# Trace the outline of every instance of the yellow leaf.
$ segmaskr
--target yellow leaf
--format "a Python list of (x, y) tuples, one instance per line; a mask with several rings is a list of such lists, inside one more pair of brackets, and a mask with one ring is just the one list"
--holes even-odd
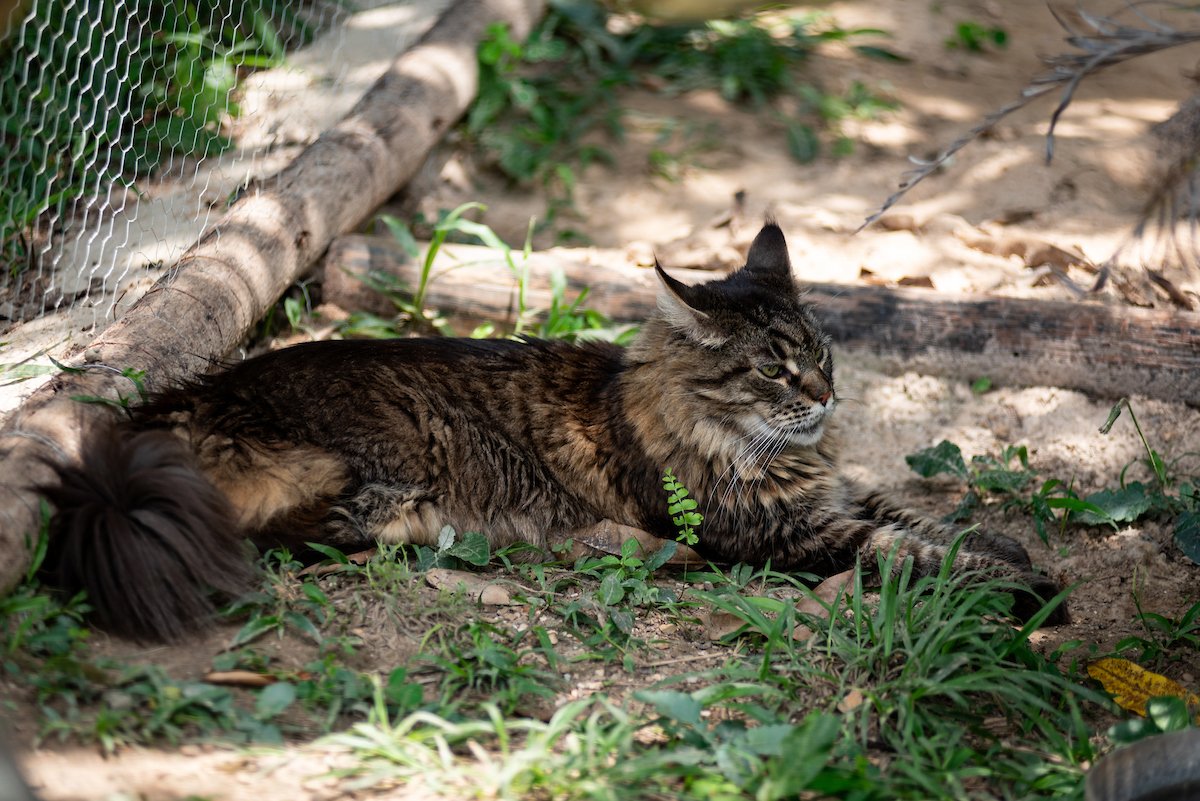
[(1192, 707), (1200, 704), (1200, 698), (1170, 678), (1146, 670), (1128, 660), (1115, 658), (1104, 658), (1088, 665), (1087, 673), (1097, 681), (1112, 695), (1115, 702), (1124, 709), (1146, 716), (1146, 703), (1150, 698), (1170, 696), (1179, 698)]

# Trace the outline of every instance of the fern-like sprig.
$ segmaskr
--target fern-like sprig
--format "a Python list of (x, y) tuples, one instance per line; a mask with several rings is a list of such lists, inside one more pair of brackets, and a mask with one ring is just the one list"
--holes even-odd
[(690, 546), (695, 545), (699, 538), (695, 530), (703, 521), (703, 515), (696, 511), (698, 505), (696, 499), (689, 497), (689, 490), (677, 479), (669, 467), (663, 474), (663, 486), (668, 495), (668, 511), (677, 530), (676, 540)]

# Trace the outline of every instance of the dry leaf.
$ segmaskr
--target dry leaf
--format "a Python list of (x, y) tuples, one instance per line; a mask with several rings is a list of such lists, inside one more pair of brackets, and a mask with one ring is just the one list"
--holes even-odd
[(506, 589), (492, 581), (470, 572), (440, 568), (433, 568), (425, 574), (426, 581), (431, 587), (453, 591), (461, 590), (467, 597), (485, 605), (513, 605), (517, 604)]
[[(298, 576), (314, 575), (318, 577), (342, 571), (346, 566), (338, 563), (321, 562), (317, 564), (309, 565), (298, 572)], [(370, 548), (365, 550), (346, 555), (347, 561), (355, 565), (361, 566), (365, 564), (377, 553), (377, 548)]]
[(711, 641), (718, 641), (737, 631), (745, 625), (745, 621), (735, 615), (722, 611), (715, 611), (703, 617), (703, 629), (706, 638)]
[[(795, 605), (796, 611), (800, 613), (817, 616), (825, 616), (827, 608), (850, 583), (855, 575), (855, 570), (851, 569), (826, 578), (812, 590), (813, 596), (807, 596)], [(809, 639), (814, 633), (808, 626), (799, 625), (792, 631), (792, 639), (797, 640)]]
[(1087, 672), (1093, 679), (1097, 680), (1122, 708), (1144, 716), (1146, 712), (1146, 703), (1150, 698), (1167, 696), (1180, 698), (1190, 706), (1200, 705), (1200, 698), (1171, 679), (1144, 669), (1128, 660), (1116, 658), (1104, 658), (1088, 665)]
[[(621, 547), (625, 541), (632, 539), (640, 542), (643, 557), (656, 552), (664, 546), (663, 540), (643, 530), (606, 520), (599, 523), (572, 532), (560, 541), (571, 541), (572, 547), (568, 554), (571, 559), (599, 554), (621, 555)], [(688, 546), (678, 543), (674, 556), (665, 564), (676, 565), (706, 565), (706, 560)]]
[(929, 276), (904, 276), (899, 279), (897, 283), (901, 286), (924, 288), (934, 288), (934, 284)]
[(276, 679), (271, 676), (247, 670), (234, 670), (230, 671), (215, 671), (207, 674), (202, 678), (205, 682), (218, 685), (248, 687), (264, 687), (274, 683)]
[(1084, 269), (1092, 273), (1096, 272), (1096, 267), (1078, 248), (1066, 249), (1045, 241), (1019, 234), (1006, 234), (994, 236), (969, 226), (964, 226), (955, 230), (956, 237), (970, 248), (1001, 257), (1019, 257), (1026, 268), (1034, 268), (1047, 265), (1064, 271), (1073, 266)]
[(837, 708), (840, 712), (845, 713), (855, 710), (862, 705), (865, 699), (861, 691), (856, 688), (852, 688), (837, 704)]

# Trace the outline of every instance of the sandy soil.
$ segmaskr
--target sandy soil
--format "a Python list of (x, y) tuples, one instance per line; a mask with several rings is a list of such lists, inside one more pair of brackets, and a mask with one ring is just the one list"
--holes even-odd
[[(860, 143), (849, 157), (799, 165), (786, 154), (782, 128), (768, 116), (732, 109), (711, 92), (668, 99), (649, 92), (630, 92), (629, 136), (623, 146), (610, 145), (617, 167), (589, 169), (580, 179), (576, 216), (564, 223), (598, 246), (624, 248), (643, 261), (656, 252), (668, 266), (719, 267), (734, 264), (766, 211), (773, 213), (787, 232), (799, 275), (818, 281), (856, 282), (864, 269), (885, 282), (926, 277), (936, 290), (992, 292), (1042, 298), (1072, 297), (1066, 286), (1012, 258), (979, 250), (979, 239), (1002, 234), (1052, 242), (1101, 263), (1121, 244), (1141, 202), (1152, 162), (1151, 124), (1166, 118), (1190, 91), (1194, 51), (1155, 56), (1102, 76), (1086, 85), (1060, 125), (1057, 155), (1049, 166), (1043, 160), (1048, 102), (1003, 123), (995, 134), (970, 146), (894, 211), (889, 224), (850, 235), (894, 188), (909, 156), (926, 157), (1018, 92), (1023, 81), (1039, 71), (1038, 56), (1059, 51), (1063, 36), (1041, 1), (944, 0), (936, 8), (890, 0), (874, 3), (832, 3), (826, 8), (843, 27), (875, 26), (893, 32), (888, 46), (912, 59), (906, 65), (865, 60), (834, 44), (821, 51), (808, 68), (828, 89), (843, 88), (855, 79), (887, 92), (900, 107), (881, 121), (856, 123), (851, 130)], [(890, 488), (914, 506), (939, 515), (953, 509), (963, 489), (950, 481), (921, 481), (904, 465), (904, 454), (949, 438), (969, 455), (994, 453), (1007, 444), (1027, 444), (1032, 465), (1043, 476), (1072, 481), (1081, 493), (1113, 486), (1123, 466), (1139, 457), (1141, 446), (1126, 415), (1108, 436), (1097, 433), (1113, 402), (1049, 387), (997, 388), (978, 396), (963, 384), (915, 374), (883, 375), (843, 361), (839, 364), (847, 469), (866, 481)], [(1036, 635), (1048, 650), (1075, 639), (1084, 643), (1071, 654), (1082, 659), (1140, 630), (1135, 607), (1174, 616), (1197, 600), (1199, 570), (1174, 547), (1167, 523), (1151, 522), (1118, 531), (1068, 529), (1041, 543), (1029, 519), (991, 505), (975, 519), (1026, 544), (1040, 568), (1078, 587), (1072, 598), (1074, 623)], [(338, 792), (322, 775), (333, 757), (301, 751), (261, 757), (196, 746), (168, 753), (136, 748), (103, 760), (91, 749), (52, 748), (22, 757), (33, 782), (47, 799), (94, 799), (115, 793), (150, 799), (186, 797), (321, 799)], [(541, 195), (506, 185), (455, 153), (401, 204), (433, 213), (468, 199), (487, 202), (486, 221), (509, 242), (521, 242), (529, 217), (543, 213)], [(1141, 398), (1129, 387), (1139, 419), (1153, 446), (1170, 457), (1200, 451), (1200, 398), (1170, 403)], [(650, 175), (646, 157), (663, 124), (683, 119), (705, 135), (687, 160), (677, 182)], [(229, 633), (181, 649), (147, 652), (119, 642), (101, 646), (116, 655), (171, 665), (181, 678), (201, 676)], [(980, 55), (948, 50), (942, 44), (956, 22), (967, 19), (1004, 26), (1010, 38), (1006, 49)], [(714, 649), (699, 632), (651, 616), (640, 624), (665, 641), (662, 660), (705, 659)], [(632, 676), (578, 675), (574, 692), (653, 679), (662, 669), (650, 654)], [(1109, 291), (1103, 302), (1165, 303), (1132, 269), (1130, 284)], [(378, 668), (404, 661), (404, 633), (372, 628), (378, 636)], [(728, 210), (736, 191), (746, 192), (746, 213), (730, 227), (711, 229), (708, 222)], [(1200, 679), (1200, 660), (1169, 664), (1166, 672), (1192, 688)], [(1200, 291), (1200, 277), (1175, 270), (1168, 277), (1187, 292)], [(23, 740), (37, 727), (35, 721), (13, 719)], [(1089, 273), (1072, 267), (1068, 276), (1086, 285)], [(541, 233), (538, 246), (554, 245), (554, 231)]]

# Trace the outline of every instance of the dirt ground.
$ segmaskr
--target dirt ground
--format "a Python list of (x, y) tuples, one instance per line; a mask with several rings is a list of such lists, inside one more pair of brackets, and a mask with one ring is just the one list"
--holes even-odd
[[(816, 281), (854, 282), (867, 270), (881, 281), (928, 278), (934, 289), (1062, 299), (1073, 296), (1062, 283), (1014, 258), (983, 252), (978, 242), (1001, 234), (1051, 242), (1102, 263), (1122, 242), (1140, 206), (1153, 159), (1152, 124), (1166, 118), (1194, 88), (1188, 75), (1200, 54), (1195, 48), (1142, 59), (1087, 82), (1060, 124), (1055, 160), (1044, 163), (1048, 101), (1003, 123), (995, 134), (971, 145), (897, 207), (886, 224), (851, 234), (895, 187), (909, 157), (928, 157), (990, 111), (1010, 100), (1039, 68), (1038, 57), (1062, 49), (1062, 33), (1041, 0), (945, 0), (931, 5), (884, 0), (823, 6), (842, 27), (875, 27), (892, 33), (886, 45), (911, 59), (907, 64), (867, 60), (838, 45), (825, 46), (807, 70), (831, 90), (859, 80), (898, 101), (898, 108), (880, 120), (848, 125), (858, 144), (850, 156), (802, 165), (788, 157), (782, 126), (768, 115), (735, 110), (710, 91), (668, 99), (648, 91), (629, 93), (628, 141), (610, 147), (616, 166), (590, 168), (581, 176), (570, 226), (597, 246), (623, 248), (642, 261), (655, 252), (668, 267), (719, 267), (732, 265), (766, 213), (774, 214), (786, 232), (799, 276)], [(940, 515), (952, 510), (963, 489), (951, 481), (920, 479), (905, 466), (904, 455), (949, 438), (969, 457), (1024, 443), (1039, 475), (1072, 481), (1080, 494), (1114, 486), (1123, 467), (1141, 455), (1141, 445), (1126, 414), (1107, 437), (1097, 432), (1114, 401), (1051, 387), (999, 387), (978, 395), (962, 383), (916, 374), (884, 375), (843, 360), (838, 363), (846, 468), (864, 481), (890, 489), (915, 507)], [(975, 519), (1026, 544), (1038, 566), (1076, 588), (1071, 600), (1074, 623), (1035, 635), (1042, 648), (1080, 640), (1072, 655), (1082, 659), (1140, 631), (1135, 606), (1173, 617), (1197, 600), (1198, 569), (1174, 547), (1168, 524), (1151, 522), (1117, 531), (1069, 529), (1040, 542), (1028, 517), (991, 506)], [(342, 792), (326, 774), (338, 755), (297, 749), (260, 756), (200, 745), (166, 753), (132, 748), (105, 760), (92, 748), (50, 746), (21, 756), (32, 782), (45, 799), (131, 798), (325, 799)], [(509, 186), (455, 155), (426, 174), (406, 204), (431, 214), (471, 199), (488, 203), (485, 221), (510, 243), (522, 241), (529, 217), (543, 213), (541, 195)], [(639, 632), (658, 642), (631, 675), (610, 667), (574, 676), (572, 695), (648, 683), (670, 666), (728, 657), (693, 627), (652, 616), (639, 623)], [(1170, 458), (1200, 451), (1200, 398), (1167, 402), (1143, 398), (1130, 386), (1134, 409), (1152, 446)], [(149, 650), (102, 640), (100, 649), (127, 660), (167, 664), (180, 678), (199, 678), (231, 633), (229, 629), (182, 648)], [(363, 630), (379, 644), (359, 655), (360, 669), (392, 667), (410, 657), (417, 641), (384, 618), (361, 620)], [(676, 142), (690, 152), (676, 181), (650, 175), (646, 158), (663, 126), (685, 120), (697, 134)], [(1004, 27), (1008, 47), (979, 54), (947, 49), (942, 42), (963, 19)], [(1129, 285), (1110, 290), (1099, 302), (1164, 304), (1164, 299), (1131, 269)], [(730, 226), (714, 230), (709, 221), (728, 210), (737, 191), (745, 192), (746, 212)], [(1170, 664), (1166, 671), (1188, 687), (1200, 686), (1200, 660)], [(1168, 278), (1199, 301), (1200, 275), (1174, 270)], [(18, 741), (28, 741), (38, 724), (13, 717)], [(414, 609), (426, 608), (437, 591), (415, 588)], [(480, 613), (518, 621), (525, 613), (504, 609)], [(1068, 276), (1087, 286), (1091, 276), (1073, 267)], [(537, 245), (554, 245), (553, 232), (545, 232)], [(303, 662), (303, 650), (281, 657)], [(1196, 460), (1182, 466), (1200, 474)]]

